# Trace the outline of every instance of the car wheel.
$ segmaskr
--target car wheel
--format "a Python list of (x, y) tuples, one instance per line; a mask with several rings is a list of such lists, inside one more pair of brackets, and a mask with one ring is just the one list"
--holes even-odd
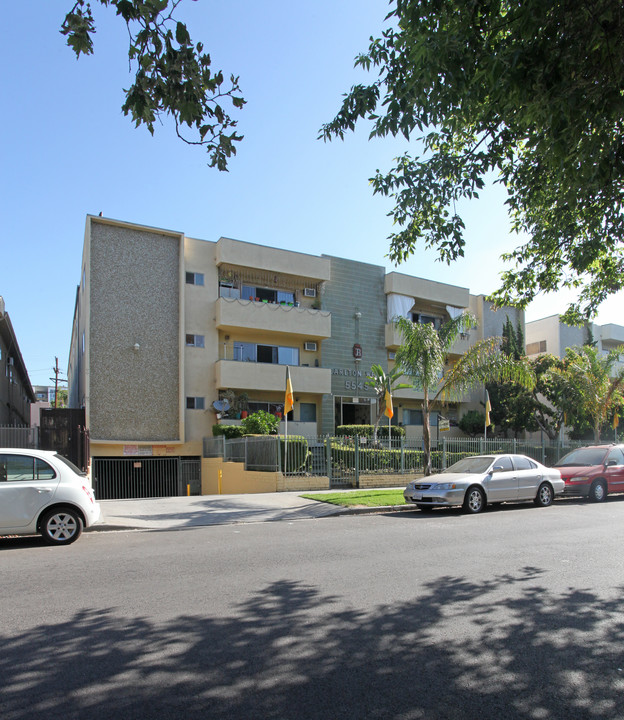
[(468, 489), (465, 496), (463, 507), (465, 511), (474, 514), (481, 512), (484, 508), (486, 504), (485, 496), (483, 491), (479, 487), (473, 486)]
[(42, 518), (40, 524), (41, 535), (46, 543), (52, 545), (66, 545), (72, 543), (80, 537), (83, 528), (83, 524), (82, 520), (75, 510), (67, 508), (57, 508), (46, 513)]
[(589, 493), (589, 499), (593, 502), (605, 502), (607, 495), (607, 488), (606, 484), (604, 480), (597, 480), (592, 483)]
[(553, 503), (554, 497), (553, 489), (549, 483), (544, 482), (539, 486), (537, 494), (534, 500), (535, 504), (541, 507), (548, 507)]

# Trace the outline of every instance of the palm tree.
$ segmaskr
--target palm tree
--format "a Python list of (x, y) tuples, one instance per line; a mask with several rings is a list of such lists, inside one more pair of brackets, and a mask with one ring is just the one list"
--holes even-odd
[(398, 383), (403, 373), (400, 367), (395, 365), (387, 374), (381, 365), (374, 363), (371, 367), (371, 377), (365, 381), (365, 385), (372, 388), (376, 394), (378, 402), (378, 412), (376, 422), (374, 428), (374, 438), (376, 442), (378, 428), (380, 421), (383, 416), (385, 409), (385, 404), (386, 392), (392, 395), (394, 390), (413, 387), (408, 383)]
[(472, 314), (465, 313), (442, 325), (437, 331), (433, 324), (418, 324), (401, 317), (395, 318), (395, 325), (403, 337), (403, 342), (396, 354), (396, 365), (411, 379), (413, 388), (422, 391), (424, 462), (424, 472), (426, 476), (431, 474), (431, 455), (430, 414), (435, 404), (459, 399), (468, 389), (493, 381), (515, 381), (530, 389), (535, 381), (527, 360), (514, 360), (501, 351), (501, 338), (496, 337), (488, 338), (475, 344), (445, 373), (446, 360), (451, 347), (461, 332), (477, 326), (477, 320)]
[(580, 347), (567, 348), (563, 368), (554, 368), (550, 371), (563, 382), (564, 392), (568, 405), (574, 408), (575, 414), (584, 415), (592, 420), (595, 444), (600, 442), (601, 427), (613, 413), (618, 412), (624, 402), (622, 391), (624, 387), (624, 367), (617, 367), (624, 351), (615, 349), (604, 355), (593, 345), (584, 345)]

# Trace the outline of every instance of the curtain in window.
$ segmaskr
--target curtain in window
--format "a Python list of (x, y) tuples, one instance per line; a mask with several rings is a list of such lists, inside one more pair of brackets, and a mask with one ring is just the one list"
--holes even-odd
[(387, 297), (387, 322), (389, 323), (393, 322), (394, 318), (398, 316), (410, 319), (410, 311), (413, 306), (415, 301), (413, 297), (406, 296), (394, 293), (390, 293)]

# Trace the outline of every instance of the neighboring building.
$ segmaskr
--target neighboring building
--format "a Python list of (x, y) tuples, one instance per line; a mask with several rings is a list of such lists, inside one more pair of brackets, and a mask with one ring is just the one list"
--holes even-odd
[(0, 426), (29, 426), (30, 420), (30, 406), (36, 399), (33, 390), (8, 313), (5, 310), (4, 300), (0, 296)]
[(562, 322), (559, 315), (553, 315), (542, 319), (526, 323), (525, 329), (526, 351), (529, 357), (541, 354), (548, 353), (560, 358), (564, 358), (566, 347), (581, 346), (589, 342), (595, 343), (599, 350), (606, 353), (613, 349), (624, 349), (624, 327), (616, 324), (599, 325), (592, 323), (582, 326), (569, 326)]
[(50, 405), (54, 405), (55, 393), (55, 386), (34, 385), (33, 389), (37, 401), (40, 402), (47, 403)]
[[(181, 233), (88, 216), (80, 281), (77, 292), (68, 369), (70, 407), (84, 407), (94, 461), (123, 478), (128, 468), (143, 472), (146, 465), (137, 457), (151, 458), (154, 474), (176, 466), (180, 472), (199, 473), (204, 437), (211, 437), (220, 401), (226, 393), (242, 402), (240, 409), (250, 413), (262, 408), (277, 415), (283, 410), (286, 366), (290, 366), (296, 404), (289, 418), (289, 433), (313, 436), (333, 433), (337, 424), (366, 424), (375, 422), (377, 409), (373, 391), (364, 384), (373, 363), (391, 366), (399, 340), (390, 319), (402, 313), (417, 321), (441, 323), (468, 307), (478, 318), (479, 328), (458, 339), (449, 360), (460, 356), (476, 339), (500, 333), (508, 314), (514, 323), (523, 321), (523, 314), (513, 310), (495, 313), (482, 296), (471, 296), (467, 289), (393, 273), (386, 274), (383, 267), (330, 256), (318, 256), (261, 246), (222, 237), (216, 242), (193, 239)], [(421, 392), (398, 392), (395, 420), (405, 425), (410, 436), (422, 434)], [(479, 399), (468, 398), (444, 414), (456, 417)]]

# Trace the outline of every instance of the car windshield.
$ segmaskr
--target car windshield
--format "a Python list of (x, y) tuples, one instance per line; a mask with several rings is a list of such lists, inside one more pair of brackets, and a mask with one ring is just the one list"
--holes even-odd
[(593, 466), (603, 464), (606, 452), (605, 448), (579, 448), (567, 454), (556, 463), (554, 467), (579, 466)]
[(464, 458), (443, 471), (443, 473), (451, 473), (480, 474), (485, 473), (492, 463), (495, 457), (491, 456), (474, 456)]
[(59, 460), (72, 469), (75, 474), (85, 477), (86, 473), (79, 468), (66, 458), (61, 455), (57, 453), (55, 455), (55, 459)]

